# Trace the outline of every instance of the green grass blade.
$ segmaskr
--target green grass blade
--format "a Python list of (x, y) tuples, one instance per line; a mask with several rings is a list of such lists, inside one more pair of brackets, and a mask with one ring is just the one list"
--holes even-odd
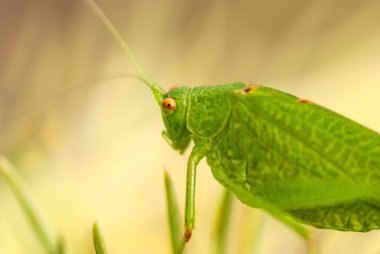
[[(277, 207), (267, 201), (263, 199), (258, 196), (252, 195), (248, 192), (243, 189), (237, 187), (231, 182), (226, 181), (228, 189), (233, 190), (235, 196), (239, 198), (242, 202), (252, 207), (258, 207), (264, 210), (273, 217), (274, 217), (286, 225), (290, 227), (299, 235), (303, 238), (309, 239), (309, 232), (302, 226), (297, 223), (286, 214)], [(213, 171), (214, 176), (218, 179), (228, 179), (228, 177), (225, 173), (221, 171), (219, 172)]]
[(269, 206), (268, 205), (265, 209), (270, 215), (280, 221), (286, 225), (295, 232), (302, 238), (306, 240), (309, 240), (310, 238), (310, 233), (308, 229), (307, 229), (302, 225), (298, 223), (289, 217), (287, 216), (282, 212), (281, 211)]
[(230, 222), (232, 206), (233, 197), (231, 193), (228, 189), (225, 189), (221, 200), (217, 215), (216, 220), (214, 231), (215, 237), (216, 237), (215, 242), (216, 246), (215, 247), (216, 253), (221, 254), (227, 253), (227, 244), (228, 234)]
[(56, 251), (57, 254), (65, 254), (67, 253), (66, 248), (65, 242), (63, 238), (61, 237), (58, 238), (58, 239)]
[(9, 161), (5, 157), (0, 157), (0, 171), (3, 175), (7, 184), (15, 196), (17, 200), (28, 220), (31, 225), (32, 229), (41, 243), (47, 254), (48, 253), (56, 253), (57, 248), (55, 242), (51, 239), (53, 239), (49, 233), (42, 219), (38, 214), (30, 198), (27, 193), (22, 181)]
[(165, 171), (164, 177), (165, 183), (166, 197), (167, 203), (168, 219), (169, 225), (172, 250), (174, 254), (179, 254), (183, 252), (184, 246), (184, 242), (182, 238), (181, 229), (180, 217), (178, 205), (176, 197), (174, 192), (174, 188), (169, 174)]
[(103, 237), (100, 231), (99, 227), (97, 223), (94, 223), (93, 228), (93, 238), (94, 246), (96, 253), (97, 254), (105, 254), (107, 253)]

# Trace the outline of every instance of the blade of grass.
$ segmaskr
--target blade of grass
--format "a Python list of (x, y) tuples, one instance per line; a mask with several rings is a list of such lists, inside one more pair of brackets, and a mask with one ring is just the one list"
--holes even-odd
[(176, 197), (174, 192), (174, 188), (170, 176), (165, 169), (164, 175), (166, 195), (167, 204), (168, 218), (170, 232), (170, 236), (172, 248), (172, 252), (175, 254), (183, 253), (184, 246), (184, 242), (182, 238), (181, 230), (180, 217), (178, 205)]
[(256, 210), (248, 208), (249, 209), (244, 209), (244, 213), (242, 214), (242, 218), (238, 220), (245, 223), (241, 223), (241, 229), (239, 233), (240, 235), (238, 239), (237, 253), (259, 253), (261, 243), (263, 242), (265, 222), (261, 213)]
[(94, 246), (96, 253), (97, 254), (105, 254), (107, 253), (103, 237), (101, 232), (97, 223), (94, 223), (93, 228), (93, 238)]
[(57, 249), (56, 253), (59, 254), (65, 254), (67, 253), (66, 248), (65, 242), (63, 238), (61, 237), (59, 237), (57, 242), (57, 246), (56, 250)]
[(12, 165), (6, 158), (1, 156), (0, 159), (0, 171), (3, 175), (7, 184), (15, 196), (17, 201), (21, 207), (28, 220), (31, 225), (32, 229), (41, 243), (47, 253), (55, 253), (58, 248), (55, 247), (56, 243), (52, 240), (53, 238), (49, 233), (42, 219), (38, 214), (36, 208), (35, 208), (31, 199), (28, 195), (27, 191), (21, 179)]
[(230, 223), (231, 214), (232, 208), (232, 204), (233, 198), (231, 192), (227, 189), (225, 189), (220, 203), (216, 218), (214, 230), (215, 240), (215, 245), (216, 243), (215, 249), (216, 253), (221, 254), (227, 253), (227, 240)]

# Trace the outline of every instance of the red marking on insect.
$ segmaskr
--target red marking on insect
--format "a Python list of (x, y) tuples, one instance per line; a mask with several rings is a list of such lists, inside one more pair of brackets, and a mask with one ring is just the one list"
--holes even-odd
[(192, 230), (191, 229), (187, 229), (185, 230), (184, 241), (187, 242), (190, 240), (190, 239), (192, 235)]
[(162, 106), (170, 110), (175, 110), (176, 107), (175, 100), (171, 98), (165, 98), (162, 103)]
[(300, 98), (299, 97), (297, 101), (301, 103), (308, 104), (314, 104), (311, 100)]
[(172, 85), (169, 89), (169, 91), (171, 91), (179, 87), (179, 85)]
[(244, 88), (242, 89), (242, 93), (248, 93), (258, 88), (259, 86), (254, 84), (250, 84), (248, 85)]

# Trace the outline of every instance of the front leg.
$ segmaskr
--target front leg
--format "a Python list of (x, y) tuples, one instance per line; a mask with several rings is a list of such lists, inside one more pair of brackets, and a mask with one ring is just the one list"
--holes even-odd
[(196, 168), (202, 158), (206, 156), (209, 151), (207, 148), (199, 146), (194, 146), (188, 160), (187, 168), (186, 189), (185, 215), (185, 226), (184, 241), (187, 242), (190, 240), (194, 226), (195, 220), (195, 190), (196, 172)]

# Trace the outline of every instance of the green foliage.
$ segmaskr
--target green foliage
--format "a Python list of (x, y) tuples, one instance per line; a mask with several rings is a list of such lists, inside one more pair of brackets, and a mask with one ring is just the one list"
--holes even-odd
[(60, 253), (65, 253), (64, 245), (62, 240), (59, 240), (57, 245), (54, 241), (53, 238), (47, 229), (45, 223), (42, 218), (38, 213), (22, 181), (9, 161), (4, 157), (0, 157), (0, 172), (5, 177), (6, 182), (16, 198), (17, 201), (29, 222), (31, 226), (31, 228), (43, 247), (46, 253), (51, 254)]
[(166, 195), (167, 205), (168, 221), (169, 225), (170, 235), (172, 250), (173, 254), (179, 254), (183, 252), (184, 246), (184, 242), (181, 237), (181, 230), (180, 215), (178, 206), (172, 181), (166, 170), (164, 176)]
[(96, 253), (97, 254), (105, 254), (107, 253), (103, 237), (101, 232), (97, 223), (94, 223), (92, 233), (93, 231), (93, 240), (94, 246)]
[[(45, 253), (52, 254), (66, 254), (65, 240), (61, 237), (58, 238), (57, 243), (52, 240), (54, 238), (49, 232), (47, 228), (45, 223), (42, 218), (38, 213), (33, 202), (29, 196), (25, 186), (21, 179), (16, 172), (16, 171), (9, 161), (4, 157), (0, 157), (0, 172), (3, 176), (21, 208), (29, 222), (34, 233), (40, 242), (44, 249)], [(107, 254), (102, 235), (96, 222), (93, 227), (93, 236), (94, 246), (97, 254)]]
[(227, 253), (228, 232), (229, 230), (231, 215), (233, 199), (233, 197), (230, 191), (226, 189), (225, 189), (222, 197), (216, 218), (215, 229), (214, 227), (215, 243), (215, 247), (216, 253), (221, 254)]

